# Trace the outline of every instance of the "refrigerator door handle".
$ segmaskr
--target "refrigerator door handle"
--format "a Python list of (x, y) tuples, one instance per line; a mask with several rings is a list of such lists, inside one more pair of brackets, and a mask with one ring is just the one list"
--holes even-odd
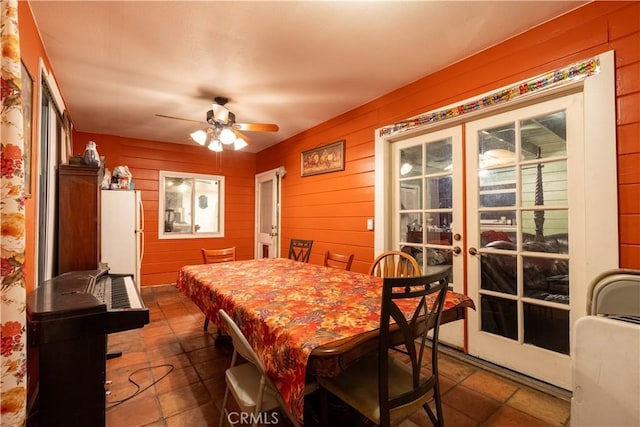
[(141, 266), (142, 262), (142, 261), (144, 257), (145, 247), (145, 243), (144, 232), (143, 230), (139, 230), (140, 246), (140, 251), (139, 262)]
[(144, 209), (141, 197), (138, 197), (138, 206), (140, 218), (138, 226), (139, 228), (140, 249), (139, 262), (140, 267), (143, 260), (145, 249), (144, 226), (144, 220), (145, 222), (144, 213)]

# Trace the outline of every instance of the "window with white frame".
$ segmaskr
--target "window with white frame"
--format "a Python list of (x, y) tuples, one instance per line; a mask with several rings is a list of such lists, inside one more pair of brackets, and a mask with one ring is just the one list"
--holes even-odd
[(224, 176), (210, 175), (165, 171), (160, 171), (159, 192), (159, 239), (224, 237)]

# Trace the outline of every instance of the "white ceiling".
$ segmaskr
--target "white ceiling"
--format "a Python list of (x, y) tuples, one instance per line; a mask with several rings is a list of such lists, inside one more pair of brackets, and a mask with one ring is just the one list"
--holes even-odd
[(168, 142), (192, 144), (188, 133), (204, 126), (191, 122), (161, 118), (157, 114), (204, 121), (215, 96), (229, 97), (228, 108), (235, 113), (237, 122), (277, 123), (281, 128), (278, 133), (246, 132), (251, 144), (245, 150), (256, 152), (374, 99), (580, 6), (586, 2), (570, 1), (373, 1), (340, 2), (326, 1), (57, 1), (31, 0), (30, 4), (68, 110), (76, 129), (81, 131)]

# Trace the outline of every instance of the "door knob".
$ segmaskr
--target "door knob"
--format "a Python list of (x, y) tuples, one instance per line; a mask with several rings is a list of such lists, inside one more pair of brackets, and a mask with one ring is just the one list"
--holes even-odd
[(460, 241), (462, 237), (460, 233), (456, 233), (453, 235), (453, 239), (456, 241)]
[(478, 252), (476, 248), (472, 247), (470, 249), (469, 247), (468, 253), (472, 255), (476, 255)]
[(455, 246), (453, 249), (454, 254), (458, 255), (459, 254), (462, 252), (461, 248), (459, 246)]

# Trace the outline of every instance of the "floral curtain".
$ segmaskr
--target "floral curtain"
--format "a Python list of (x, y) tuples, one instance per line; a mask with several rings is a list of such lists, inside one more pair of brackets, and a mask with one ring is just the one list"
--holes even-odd
[(25, 250), (24, 179), (23, 156), (24, 146), (22, 108), (21, 77), (21, 62), (18, 23), (18, 0), (1, 0), (1, 85), (2, 107), (0, 114), (1, 177), (0, 192), (1, 234), (1, 279), (0, 302), (1, 340), (0, 367), (0, 399), (1, 403), (0, 426), (24, 426), (26, 419), (26, 325), (25, 304), (26, 296), (23, 269)]

